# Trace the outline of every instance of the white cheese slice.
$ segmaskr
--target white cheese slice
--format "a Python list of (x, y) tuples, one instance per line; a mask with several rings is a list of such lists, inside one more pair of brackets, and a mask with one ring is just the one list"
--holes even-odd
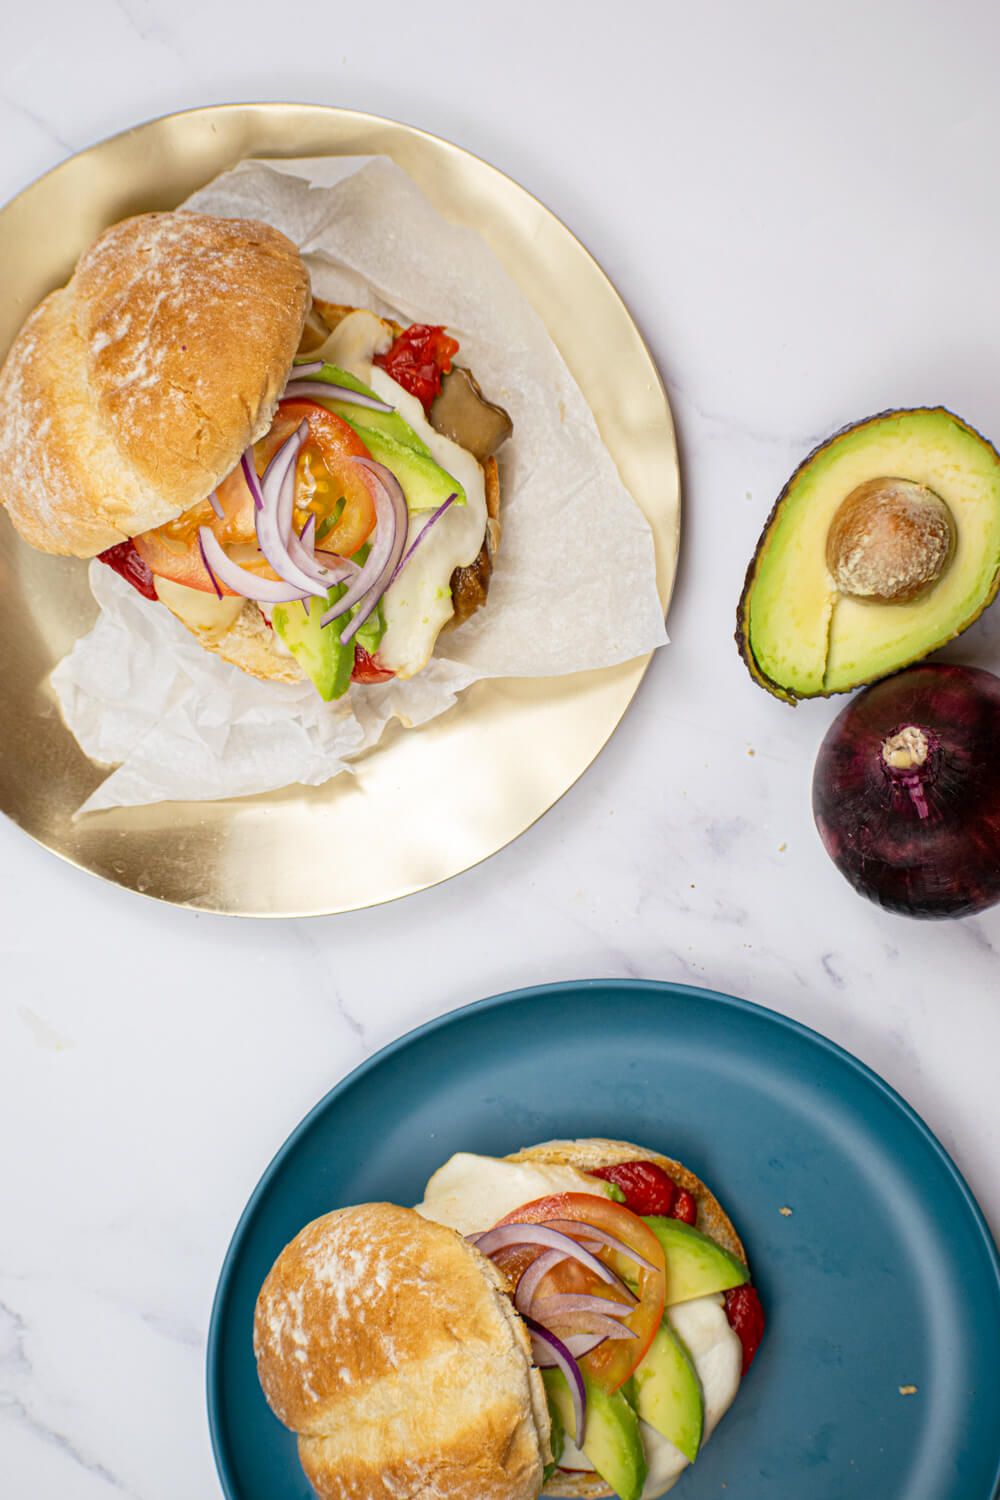
[(213, 639), (219, 639), (230, 629), (243, 610), (247, 600), (237, 596), (223, 596), (220, 600), (215, 593), (191, 588), (154, 574), (154, 586), (159, 598), (190, 628), (209, 634)]
[[(441, 629), (454, 614), (450, 583), (454, 569), (474, 562), (483, 544), (487, 517), (484, 472), (475, 457), (430, 426), (421, 403), (372, 362), (375, 353), (386, 352), (392, 341), (379, 319), (369, 312), (360, 310), (347, 315), (314, 356), (335, 364), (368, 385), (397, 411), (425, 443), (437, 463), (463, 485), (467, 504), (450, 506), (382, 599), (386, 628), (378, 653), (379, 661), (402, 678), (412, 677), (427, 664)], [(430, 511), (410, 514), (407, 547), (428, 522)]]
[(547, 1195), (568, 1192), (582, 1192), (604, 1197), (610, 1196), (609, 1185), (567, 1166), (509, 1162), (499, 1159), (467, 1153), (457, 1153), (432, 1176), (426, 1187), (424, 1199), (415, 1209), (424, 1217), (452, 1228), (465, 1235), (485, 1230), (520, 1206)]

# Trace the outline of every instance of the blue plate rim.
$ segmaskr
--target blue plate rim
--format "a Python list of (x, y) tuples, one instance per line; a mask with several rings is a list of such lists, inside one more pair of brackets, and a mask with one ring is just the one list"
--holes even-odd
[[(238, 1220), (224, 1256), (212, 1302), (206, 1350), (206, 1397), (210, 1442), (216, 1470), (226, 1500), (242, 1500), (231, 1483), (219, 1435), (218, 1354), (222, 1305), (225, 1301), (245, 1229), (272, 1179), (313, 1121), (341, 1093), (383, 1061), (419, 1039), (475, 1013), (522, 1001), (596, 988), (671, 994), (710, 1000), (724, 1009), (751, 1015), (800, 1037), (849, 1068), (898, 1110), (932, 1150), (955, 1183), (979, 1233), (1000, 1290), (1000, 1252), (982, 1208), (956, 1162), (924, 1119), (892, 1085), (854, 1054), (811, 1027), (759, 1003), (705, 987), (658, 979), (613, 977), (555, 981), (499, 993), (463, 1005), (432, 1018), (407, 1031), (366, 1058), (330, 1088), (300, 1120), (274, 1154), (258, 1180)], [(993, 1483), (995, 1493), (1000, 1492), (1000, 1452)]]

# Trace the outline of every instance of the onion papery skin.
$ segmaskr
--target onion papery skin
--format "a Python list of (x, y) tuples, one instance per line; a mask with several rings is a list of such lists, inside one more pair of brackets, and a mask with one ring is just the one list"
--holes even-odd
[[(860, 893), (890, 911), (922, 918), (958, 917), (977, 913), (1000, 901), (1000, 678), (982, 669), (935, 663), (913, 668), (863, 691), (844, 708), (824, 738), (814, 769), (813, 810), (820, 837), (838, 869)], [(882, 748), (912, 726), (928, 747), (924, 764), (907, 768), (888, 765)]]

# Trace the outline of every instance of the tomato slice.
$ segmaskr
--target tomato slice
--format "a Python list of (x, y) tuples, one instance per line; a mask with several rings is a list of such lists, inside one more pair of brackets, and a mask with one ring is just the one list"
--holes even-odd
[[(571, 1221), (581, 1226), (580, 1239), (584, 1239), (587, 1224), (605, 1231), (642, 1256), (653, 1267), (650, 1271), (619, 1253), (603, 1247), (593, 1252), (623, 1279), (640, 1301), (623, 1323), (638, 1336), (633, 1340), (607, 1340), (580, 1361), (582, 1369), (604, 1390), (612, 1395), (628, 1380), (647, 1353), (662, 1321), (665, 1301), (665, 1258), (659, 1241), (639, 1217), (620, 1204), (588, 1193), (563, 1193), (542, 1198), (521, 1207), (499, 1220), (499, 1224)], [(585, 1291), (590, 1294), (614, 1297), (615, 1293), (591, 1271), (575, 1262), (565, 1260), (546, 1276), (539, 1289), (543, 1294)], [(498, 1255), (495, 1262), (510, 1277), (517, 1274), (540, 1253), (536, 1250), (528, 1257), (520, 1249), (509, 1259)]]
[[(340, 514), (322, 536), (322, 549), (350, 557), (366, 542), (377, 522), (369, 477), (352, 460), (370, 453), (350, 425), (318, 403), (298, 399), (282, 401), (268, 434), (255, 445), (254, 459), (258, 474), (262, 474), (273, 455), (303, 420), (309, 422), (309, 436), (299, 456), (296, 478), (296, 524), (301, 527), (309, 513), (315, 514), (317, 527), (334, 514), (342, 499)], [(207, 499), (165, 525), (134, 538), (135, 551), (153, 574), (201, 591), (214, 591), (201, 557), (197, 535), (199, 526), (209, 526), (226, 549), (255, 546), (255, 505), (240, 464), (218, 486), (216, 493), (224, 515), (220, 518)], [(277, 577), (266, 562), (252, 552), (239, 558), (241, 565), (267, 578)], [(226, 595), (235, 592), (222, 586)]]

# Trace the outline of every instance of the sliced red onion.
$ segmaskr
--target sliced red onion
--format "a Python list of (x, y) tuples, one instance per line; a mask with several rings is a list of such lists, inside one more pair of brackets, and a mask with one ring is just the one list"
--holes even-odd
[(213, 490), (208, 499), (210, 504), (218, 519), (225, 520), (225, 514), (220, 500), (217, 491)]
[(583, 1248), (569, 1236), (547, 1225), (531, 1223), (512, 1223), (492, 1229), (479, 1239), (477, 1246), (481, 1253), (491, 1256), (500, 1250), (516, 1245), (538, 1245), (545, 1249), (559, 1250), (565, 1257), (574, 1259), (592, 1271), (608, 1284), (618, 1284), (619, 1279), (612, 1270)]
[(307, 534), (310, 533), (310, 529), (315, 523), (316, 518), (314, 513), (310, 512), (299, 535), (299, 540), (308, 547)]
[(320, 372), (324, 368), (325, 360), (315, 360), (301, 363), (294, 363), (288, 378), (289, 380), (307, 378)]
[(582, 1448), (585, 1438), (587, 1405), (585, 1384), (577, 1362), (565, 1344), (555, 1335), (528, 1317), (526, 1323), (531, 1335), (533, 1354), (536, 1364), (559, 1367), (566, 1379), (573, 1403), (575, 1426), (575, 1443), (578, 1448)]
[(566, 1259), (566, 1255), (560, 1250), (550, 1249), (544, 1251), (532, 1261), (519, 1278), (514, 1297), (515, 1306), (522, 1315), (530, 1315), (541, 1283), (549, 1271)]
[(324, 599), (331, 587), (346, 580), (358, 571), (355, 564), (338, 558), (332, 568), (320, 563), (295, 535), (293, 524), (297, 456), (308, 433), (308, 424), (303, 422), (277, 453), (265, 472), (261, 488), (264, 502), (255, 519), (259, 546), (274, 570), (285, 580)]
[(375, 396), (371, 396), (348, 387), (327, 382), (296, 378), (289, 381), (284, 390), (283, 399), (292, 399), (305, 397), (320, 398), (342, 402), (388, 414), (394, 411), (394, 407)]
[(546, 1222), (553, 1228), (568, 1235), (579, 1234), (593, 1240), (597, 1240), (605, 1247), (621, 1255), (651, 1272), (655, 1272), (657, 1268), (653, 1264), (623, 1242), (604, 1231), (590, 1224), (582, 1224), (577, 1221), (554, 1219)]
[(435, 524), (457, 499), (457, 492), (453, 492), (434, 512), (420, 531), (399, 562), (390, 580), (390, 585), (404, 569), (427, 534)]
[[(614, 1318), (592, 1314), (566, 1312), (553, 1317), (546, 1317), (544, 1326), (557, 1333), (560, 1337), (572, 1334), (582, 1334), (599, 1335), (609, 1340), (635, 1340), (638, 1336), (635, 1331), (621, 1324)], [(541, 1317), (540, 1303), (548, 1299), (536, 1299), (537, 1316)]]
[(636, 1309), (637, 1301), (633, 1298), (630, 1304), (594, 1295), (577, 1293), (552, 1293), (547, 1295), (535, 1297), (532, 1314), (541, 1321), (548, 1324), (563, 1313), (595, 1314), (615, 1318), (626, 1318)]
[(263, 506), (263, 500), (260, 483), (253, 459), (253, 450), (251, 446), (242, 454), (240, 462), (246, 482), (253, 498), (256, 510), (260, 510)]
[(357, 604), (359, 608), (340, 636), (341, 643), (347, 645), (376, 607), (396, 566), (406, 541), (408, 512), (405, 495), (395, 475), (381, 463), (366, 457), (356, 457), (353, 461), (373, 475), (376, 516), (375, 539), (363, 568), (342, 597), (323, 617), (322, 624), (327, 626)]
[(199, 530), (199, 549), (203, 564), (210, 580), (220, 602), (223, 597), (222, 589), (208, 561), (203, 540)]
[(284, 603), (305, 597), (304, 591), (286, 582), (263, 578), (241, 567), (230, 559), (209, 527), (203, 526), (198, 530), (201, 555), (209, 574), (234, 592), (247, 598), (266, 603)]

